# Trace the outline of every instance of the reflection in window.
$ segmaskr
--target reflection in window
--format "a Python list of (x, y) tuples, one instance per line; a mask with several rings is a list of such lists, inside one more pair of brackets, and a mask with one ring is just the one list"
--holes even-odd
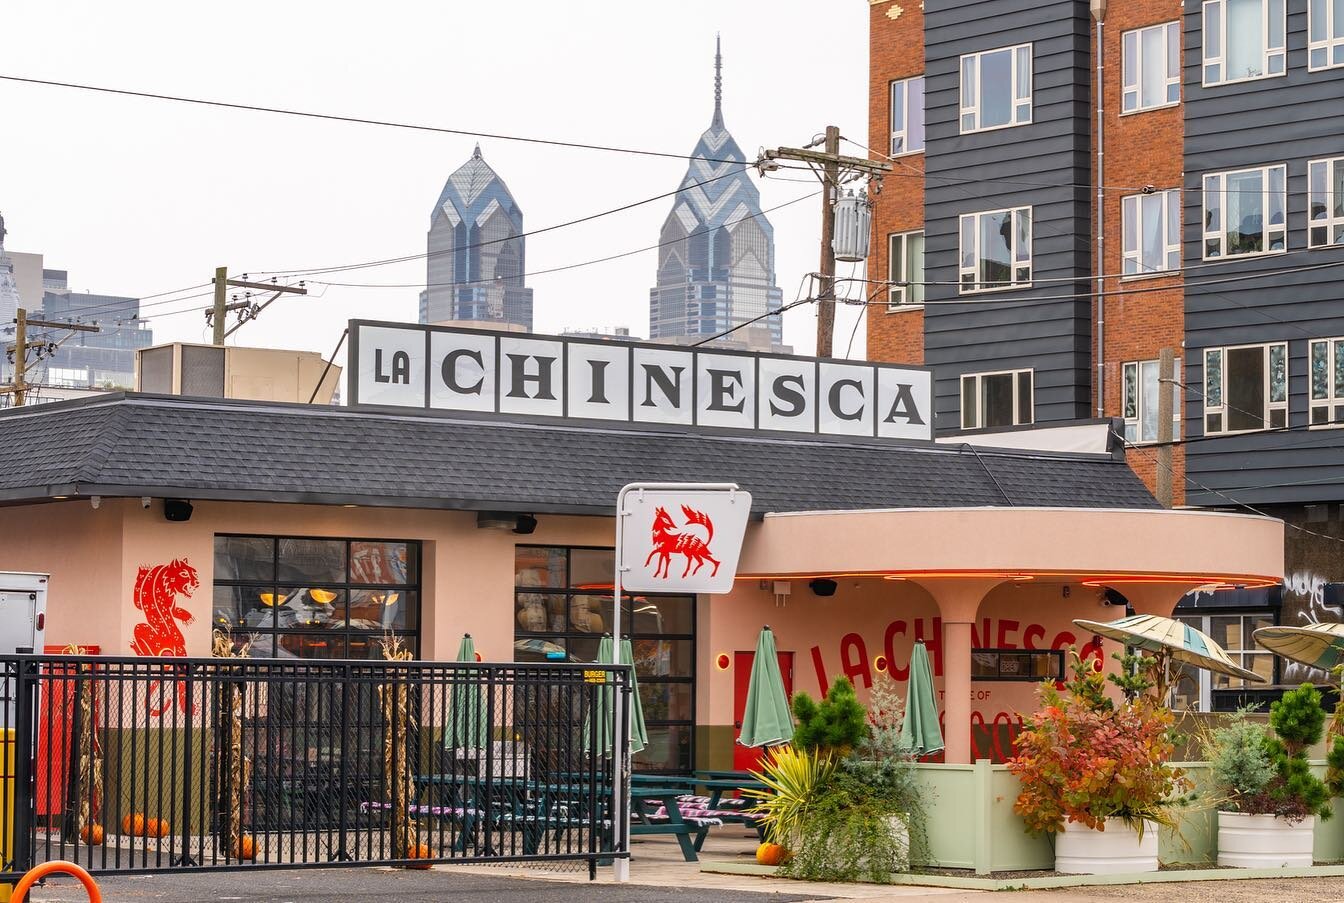
[(1031, 281), (1032, 251), (1031, 207), (1011, 209), (960, 215), (960, 247), (959, 292), (966, 293), (1006, 289), (1029, 285)]
[(1064, 679), (1064, 655), (1063, 651), (1045, 650), (989, 649), (972, 650), (972, 680), (1028, 681), (1059, 680)]
[[(1308, 205), (1309, 247), (1319, 247), (1344, 244), (1344, 157), (1310, 161), (1308, 168), (1309, 201)], [(1343, 10), (1340, 18), (1344, 18)]]
[[(602, 637), (611, 632), (614, 615), (612, 597), (615, 553), (609, 549), (517, 546), (515, 564), (515, 660), (521, 662), (569, 661), (595, 662)], [(630, 639), (650, 744), (633, 758), (639, 770), (689, 772), (693, 766), (692, 744), (694, 717), (695, 664), (695, 596), (627, 595), (622, 598), (622, 636)]]
[(1205, 433), (1241, 432), (1265, 429), (1277, 429), (1287, 427), (1288, 391), (1287, 343), (1205, 350)]
[(1204, 258), (1209, 259), (1283, 252), (1286, 248), (1286, 166), (1278, 165), (1268, 167), (1205, 175), (1203, 181), (1204, 236)]

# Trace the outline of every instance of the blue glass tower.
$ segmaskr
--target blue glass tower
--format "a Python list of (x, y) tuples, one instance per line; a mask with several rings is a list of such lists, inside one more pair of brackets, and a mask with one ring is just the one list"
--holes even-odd
[(419, 319), (423, 323), (458, 321), (519, 325), (530, 332), (533, 321), (533, 291), (524, 285), (525, 263), (525, 243), (522, 212), (504, 182), (484, 160), (478, 144), (471, 159), (449, 176), (431, 214), (431, 224), (428, 234), (427, 287), (420, 297)]
[[(655, 340), (682, 343), (698, 342), (780, 307), (783, 296), (776, 283), (772, 224), (761, 214), (759, 191), (749, 177), (744, 154), (724, 125), (722, 110), (721, 54), (716, 40), (714, 113), (709, 129), (702, 134), (671, 210), (661, 230), (657, 285), (650, 290), (650, 337)], [(762, 351), (782, 346), (782, 317), (775, 313), (733, 333), (725, 341)], [(687, 188), (709, 180), (709, 184)]]

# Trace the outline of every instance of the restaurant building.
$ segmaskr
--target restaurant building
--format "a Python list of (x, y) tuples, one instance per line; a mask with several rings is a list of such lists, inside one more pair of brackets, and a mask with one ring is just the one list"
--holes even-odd
[[(50, 574), (45, 623), (47, 647), (82, 644), (109, 654), (209, 655), (213, 628), (256, 638), (254, 654), (307, 658), (371, 658), (387, 633), (399, 634), (422, 659), (451, 660), (465, 632), (486, 661), (593, 660), (600, 637), (611, 629), (615, 501), (621, 486), (633, 481), (734, 482), (752, 494), (752, 510), (733, 592), (714, 596), (640, 594), (623, 600), (650, 738), (635, 767), (651, 771), (742, 765), (751, 761), (733, 742), (757, 634), (766, 623), (775, 631), (789, 689), (818, 693), (843, 674), (866, 695), (877, 680), (905, 681), (913, 643), (926, 642), (942, 696), (950, 762), (1003, 757), (1041, 679), (1062, 676), (1068, 646), (1110, 652), (1072, 626), (1072, 618), (1119, 618), (1126, 608), (1166, 614), (1192, 588), (1267, 586), (1282, 580), (1283, 524), (1268, 517), (1161, 509), (1118, 453), (1053, 453), (932, 443), (928, 371), (914, 368), (406, 325), (353, 323), (348, 408), (127, 393), (0, 412), (0, 570)], [(673, 511), (680, 531), (696, 527)]]

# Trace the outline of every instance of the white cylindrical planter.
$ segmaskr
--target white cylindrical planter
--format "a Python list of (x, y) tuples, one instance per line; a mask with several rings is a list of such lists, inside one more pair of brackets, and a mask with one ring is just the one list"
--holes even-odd
[(1104, 831), (1091, 829), (1080, 823), (1066, 822), (1063, 832), (1056, 835), (1055, 846), (1055, 870), (1064, 874), (1115, 874), (1158, 871), (1158, 827), (1150, 823), (1146, 825), (1141, 840), (1136, 829), (1128, 826), (1121, 818), (1107, 819)]
[(1313, 866), (1313, 852), (1315, 815), (1299, 822), (1292, 822), (1277, 816), (1262, 814), (1250, 814), (1219, 811), (1218, 816), (1218, 848), (1217, 863), (1220, 867), (1259, 868), (1306, 867)]

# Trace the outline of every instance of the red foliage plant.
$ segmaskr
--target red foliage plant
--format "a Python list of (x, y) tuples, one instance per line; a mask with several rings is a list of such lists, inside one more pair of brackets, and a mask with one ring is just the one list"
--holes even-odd
[(1143, 821), (1173, 826), (1172, 804), (1192, 786), (1181, 770), (1168, 764), (1175, 751), (1172, 713), (1148, 694), (1138, 693), (1117, 702), (1105, 694), (1105, 677), (1075, 656), (1074, 677), (1061, 692), (1050, 684), (1041, 686), (1042, 709), (1030, 717), (1016, 742), (1015, 755), (1007, 764), (1023, 785), (1014, 807), (1032, 834), (1061, 832), (1066, 822), (1077, 822), (1102, 831), (1107, 818), (1120, 818), (1142, 829)]

